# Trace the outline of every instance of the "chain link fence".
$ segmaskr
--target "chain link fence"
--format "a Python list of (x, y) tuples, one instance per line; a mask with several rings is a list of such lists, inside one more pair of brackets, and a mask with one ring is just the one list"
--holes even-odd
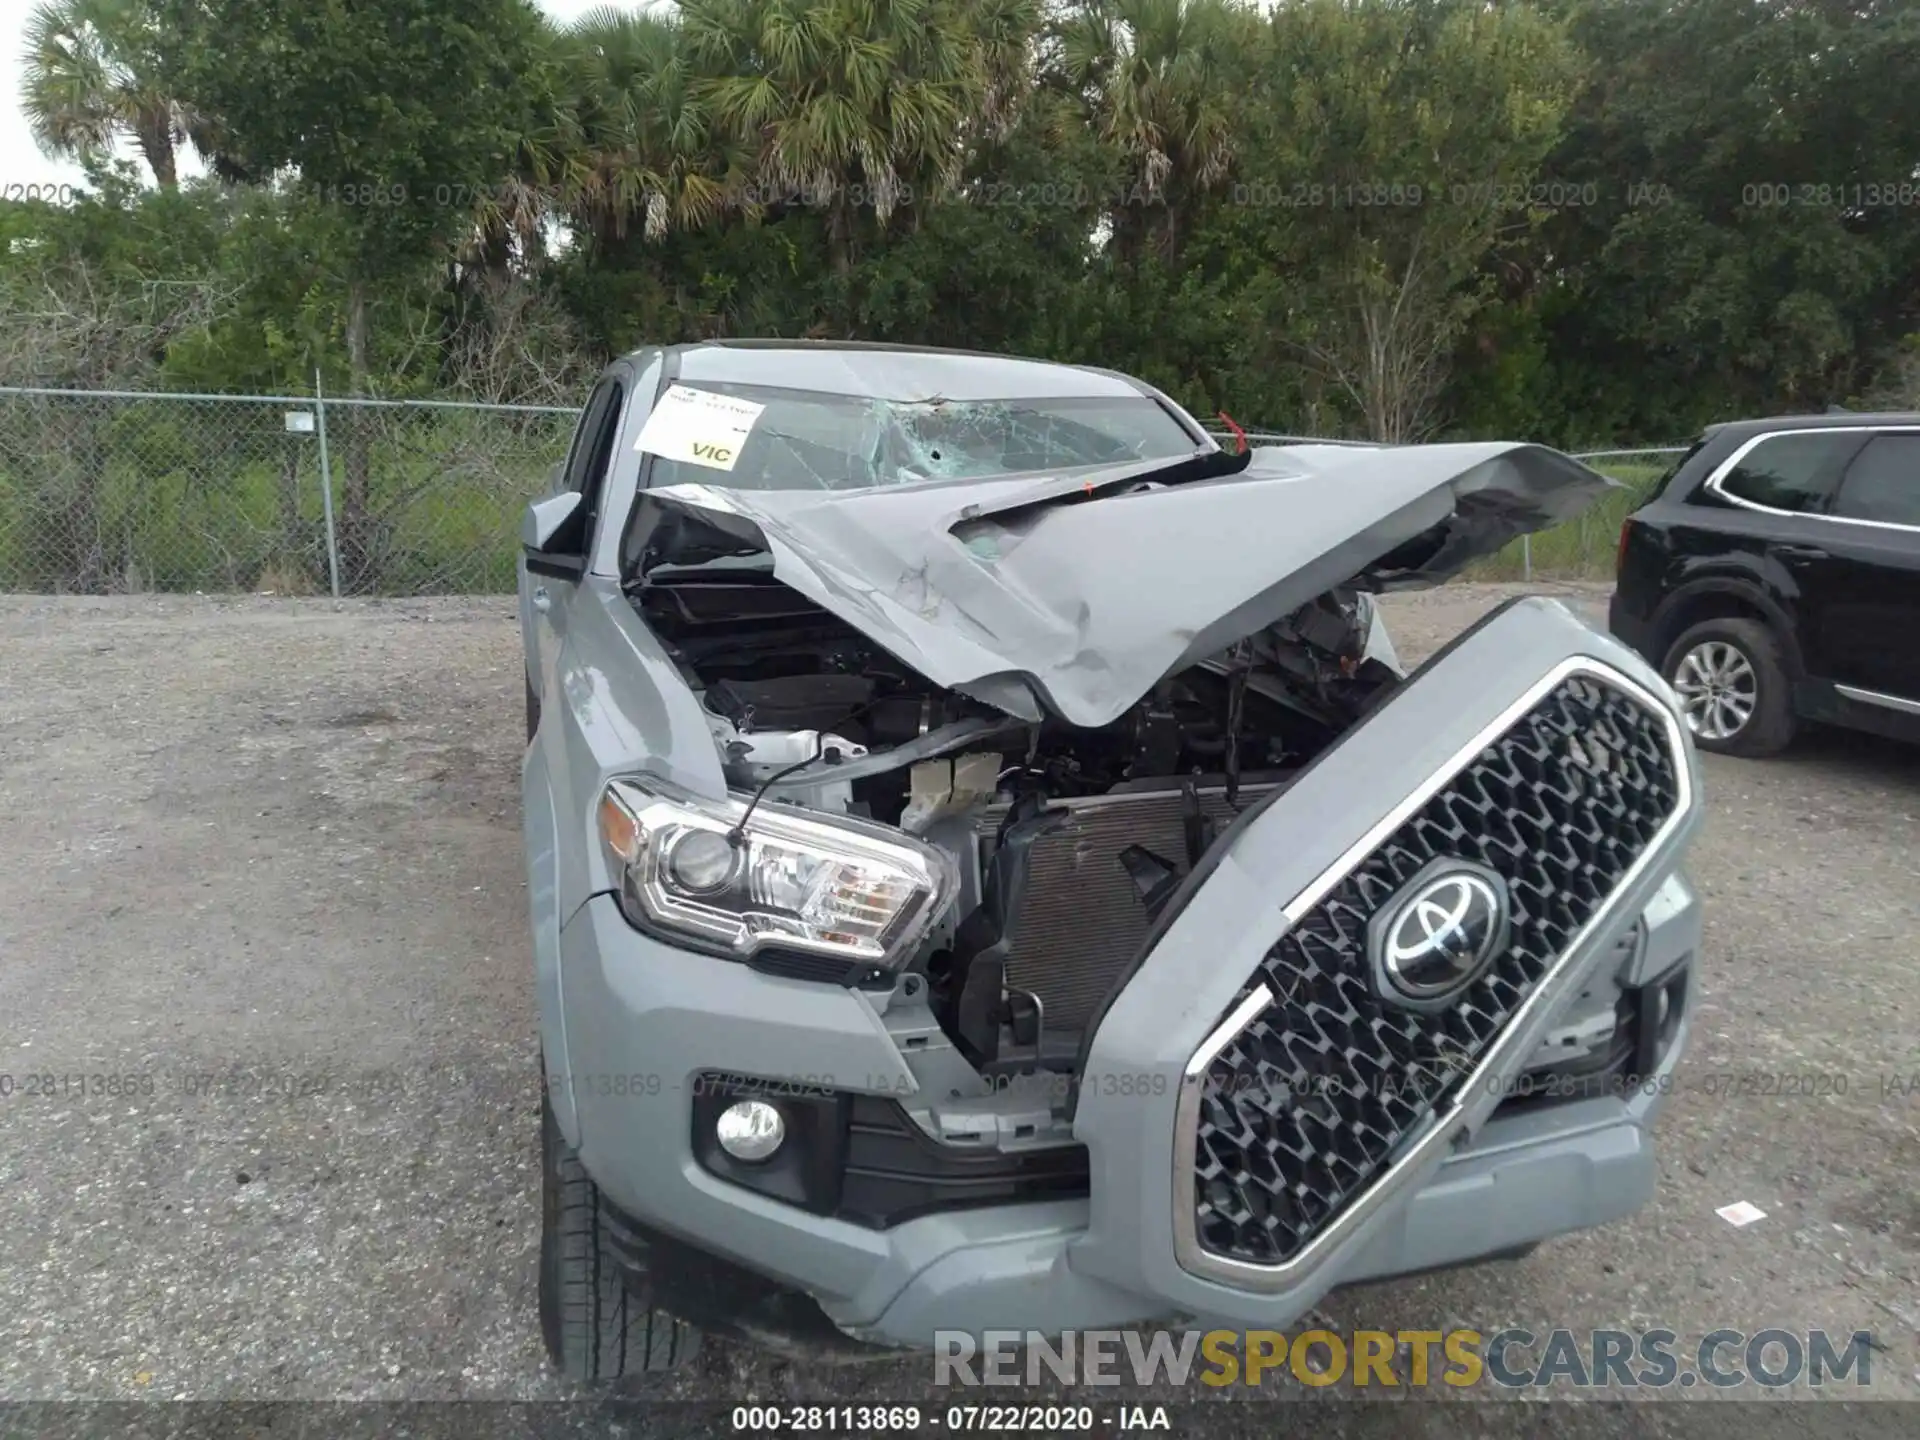
[(1649, 498), (1653, 489), (1687, 450), (1686, 446), (1578, 452), (1575, 457), (1620, 483), (1622, 488), (1603, 497), (1569, 523), (1522, 538), (1472, 570), (1472, 579), (1503, 580), (1547, 578), (1570, 580), (1611, 580), (1615, 572), (1622, 521)]
[(174, 395), (0, 388), (0, 589), (32, 592), (269, 591), (282, 594), (407, 595), (512, 591), (520, 511), (564, 456), (578, 414), (574, 409), (266, 396)]
[[(520, 512), (564, 456), (579, 412), (571, 408), (492, 406), (452, 402), (77, 391), (0, 387), (0, 592), (77, 593), (176, 591), (362, 595), (488, 594), (514, 589)], [(1628, 487), (1574, 522), (1515, 545), (1475, 570), (1477, 579), (1598, 578), (1611, 574), (1618, 523), (1671, 461), (1674, 450), (1638, 450), (1581, 456)], [(1361, 443), (1249, 430), (1249, 443)]]

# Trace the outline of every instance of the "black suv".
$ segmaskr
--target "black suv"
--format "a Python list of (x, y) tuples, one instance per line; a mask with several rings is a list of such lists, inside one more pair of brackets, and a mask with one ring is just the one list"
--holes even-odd
[(1734, 422), (1709, 428), (1622, 527), (1610, 624), (1613, 633), (1654, 664), (1675, 688), (1700, 748), (1750, 756), (1774, 753), (1788, 745), (1802, 719), (1920, 741), (1920, 415), (1835, 414)]

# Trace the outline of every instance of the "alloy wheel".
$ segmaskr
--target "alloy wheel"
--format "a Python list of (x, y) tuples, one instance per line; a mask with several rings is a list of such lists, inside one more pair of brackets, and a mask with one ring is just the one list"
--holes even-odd
[(1758, 704), (1758, 681), (1753, 663), (1739, 648), (1723, 640), (1706, 640), (1688, 650), (1676, 667), (1672, 681), (1689, 728), (1699, 739), (1725, 741), (1739, 734), (1750, 721)]

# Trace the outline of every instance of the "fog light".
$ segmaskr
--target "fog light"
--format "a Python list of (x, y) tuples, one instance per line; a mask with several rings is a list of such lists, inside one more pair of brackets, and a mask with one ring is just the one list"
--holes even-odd
[(758, 1162), (771, 1157), (784, 1141), (785, 1124), (779, 1110), (771, 1104), (761, 1100), (744, 1100), (729, 1106), (716, 1121), (716, 1137), (720, 1146), (730, 1157), (745, 1162)]

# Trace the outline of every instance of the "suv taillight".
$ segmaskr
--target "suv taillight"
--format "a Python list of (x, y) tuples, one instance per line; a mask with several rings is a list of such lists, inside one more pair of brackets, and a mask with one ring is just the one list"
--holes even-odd
[(1633, 521), (1630, 517), (1622, 522), (1619, 534), (1616, 558), (1616, 574), (1623, 569)]

